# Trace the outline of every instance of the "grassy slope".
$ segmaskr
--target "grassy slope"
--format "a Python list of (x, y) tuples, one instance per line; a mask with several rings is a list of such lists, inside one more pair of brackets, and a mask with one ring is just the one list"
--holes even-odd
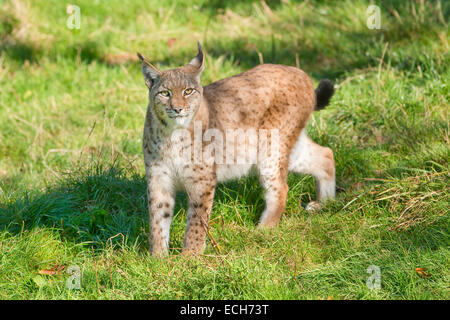
[[(449, 266), (449, 141), (448, 100), (449, 94), (448, 5), (432, 1), (382, 1), (382, 30), (370, 30), (365, 26), (367, 2), (354, 1), (262, 2), (200, 1), (195, 5), (177, 1), (138, 1), (125, 5), (123, 1), (78, 1), (82, 13), (81, 30), (66, 29), (65, 2), (43, 1), (0, 1), (0, 199), (0, 299), (65, 299), (69, 298), (142, 299), (154, 298), (257, 299), (408, 299), (449, 299)], [(193, 55), (197, 38), (202, 42), (207, 53), (207, 66), (203, 78), (204, 84), (246, 70), (262, 61), (300, 66), (317, 81), (324, 76), (335, 80), (339, 87), (330, 107), (314, 115), (307, 130), (318, 143), (332, 147), (336, 154), (338, 198), (317, 214), (308, 214), (300, 207), (315, 197), (314, 181), (310, 176), (290, 175), (288, 207), (279, 228), (264, 231), (254, 228), (264, 203), (255, 177), (220, 185), (213, 210), (211, 237), (204, 256), (191, 260), (177, 256), (183, 238), (186, 198), (179, 194), (171, 237), (172, 254), (169, 259), (158, 260), (148, 257), (146, 239), (148, 227), (141, 150), (141, 134), (147, 94), (133, 53), (140, 50), (163, 69), (186, 63)], [(83, 270), (81, 291), (65, 289), (66, 273), (50, 276), (37, 274), (56, 265), (78, 265)], [(382, 290), (370, 291), (366, 285), (368, 265), (380, 266)], [(422, 278), (414, 270), (418, 267), (427, 268), (432, 277)], [(219, 243), (219, 250), (211, 246), (211, 239)]]

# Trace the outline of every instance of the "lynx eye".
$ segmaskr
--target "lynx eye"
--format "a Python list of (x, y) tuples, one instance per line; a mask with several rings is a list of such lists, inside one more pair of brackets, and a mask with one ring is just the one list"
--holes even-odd
[(184, 90), (184, 95), (187, 95), (185, 96), (192, 94), (194, 90), (195, 89), (189, 88), (188, 88)]
[(160, 92), (159, 91), (159, 95), (163, 96), (164, 97), (168, 97), (170, 96), (170, 92), (168, 90), (164, 90)]

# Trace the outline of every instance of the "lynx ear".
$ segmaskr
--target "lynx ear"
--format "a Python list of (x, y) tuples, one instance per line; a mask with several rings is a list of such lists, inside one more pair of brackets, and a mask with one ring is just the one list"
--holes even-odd
[(148, 88), (152, 88), (151, 87), (160, 76), (161, 75), (161, 71), (160, 71), (155, 67), (144, 57), (139, 53), (137, 53), (137, 54), (139, 58), (142, 62), (142, 70), (145, 80), (145, 82)]
[(201, 46), (200, 42), (197, 42), (198, 48), (198, 52), (197, 56), (190, 61), (189, 64), (197, 68), (198, 70), (199, 76), (204, 69), (205, 65), (204, 56)]

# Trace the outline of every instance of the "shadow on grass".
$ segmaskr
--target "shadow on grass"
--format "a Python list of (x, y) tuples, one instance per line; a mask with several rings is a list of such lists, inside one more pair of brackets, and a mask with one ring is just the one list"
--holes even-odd
[[(57, 229), (64, 239), (77, 243), (83, 243), (94, 246), (101, 246), (107, 243), (118, 244), (124, 241), (130, 244), (136, 244), (143, 249), (148, 248), (147, 238), (148, 230), (148, 213), (145, 177), (116, 167), (106, 168), (97, 167), (86, 172), (63, 178), (54, 186), (42, 193), (27, 194), (15, 202), (6, 204), (0, 206), (0, 230), (6, 230), (13, 234), (19, 234), (27, 230), (44, 227)], [(247, 188), (247, 183), (241, 180), (218, 185), (215, 200), (221, 202), (225, 202), (231, 199), (247, 197), (246, 202), (261, 196), (259, 188)], [(174, 213), (184, 215), (188, 200), (184, 193), (177, 193)], [(184, 223), (185, 219), (181, 219), (177, 224)], [(257, 179), (253, 177), (253, 184), (257, 183)]]
[[(40, 194), (28, 194), (14, 203), (8, 204), (0, 208), (0, 228), (15, 234), (38, 227), (47, 227), (59, 229), (62, 237), (75, 242), (84, 242), (94, 245), (107, 242), (110, 238), (120, 234), (126, 237), (129, 242), (144, 242), (147, 217), (145, 180), (135, 174), (129, 174), (114, 167), (105, 170), (98, 168), (85, 173), (62, 179), (60, 183)], [(116, 237), (111, 241), (116, 242), (122, 241), (122, 237)]]
[[(436, 25), (426, 25), (433, 21), (429, 19), (422, 24), (413, 25), (391, 24), (388, 29), (374, 30), (364, 29), (360, 31), (342, 28), (330, 31), (330, 26), (318, 23), (314, 17), (305, 17), (302, 27), (295, 21), (268, 21), (266, 29), (270, 36), (253, 38), (251, 32), (244, 36), (230, 39), (226, 38), (210, 36), (207, 29), (202, 31), (205, 36), (203, 43), (207, 54), (215, 58), (224, 56), (245, 70), (260, 64), (260, 54), (265, 63), (275, 63), (295, 66), (299, 61), (299, 67), (315, 78), (325, 78), (336, 79), (356, 69), (363, 69), (378, 66), (386, 42), (390, 42), (390, 48), (409, 40), (425, 39), (431, 31), (437, 29)], [(17, 24), (11, 16), (0, 32), (0, 55), (3, 51), (11, 58), (20, 62), (28, 61), (37, 62), (44, 56), (49, 59), (65, 58), (77, 62), (90, 63), (95, 62), (115, 68), (120, 66), (109, 63), (107, 48), (103, 48), (98, 41), (83, 39), (64, 48), (51, 47), (44, 50), (32, 43), (1, 40), (12, 35)], [(411, 58), (411, 53), (404, 45), (401, 50), (397, 48), (395, 56), (391, 56), (390, 51), (386, 52), (385, 61), (403, 70), (416, 70), (419, 65), (423, 71), (427, 71), (427, 63), (430, 59)], [(200, 6), (209, 13), (209, 19), (226, 9), (238, 10), (243, 15), (250, 15), (254, 4), (260, 5), (260, 1), (211, 1)], [(162, 61), (152, 61), (168, 65), (182, 64), (195, 53), (186, 48), (173, 52), (169, 52)], [(402, 13), (411, 9), (400, 1), (380, 1), (384, 11), (390, 17), (395, 10)], [(325, 1), (313, 1), (310, 5), (314, 7), (315, 14), (319, 15), (319, 9), (323, 7)], [(271, 10), (281, 6), (281, 1), (266, 1)], [(135, 60), (130, 58), (123, 63), (135, 63)], [(418, 50), (414, 57), (420, 57), (422, 53)], [(191, 45), (194, 50), (195, 42)], [(331, 4), (328, 9), (333, 10)]]
[[(398, 70), (416, 72), (418, 67), (426, 73), (430, 71), (438, 74), (447, 68), (445, 63), (428, 56), (424, 55), (422, 46), (428, 41), (436, 37), (440, 30), (441, 26), (431, 19), (427, 19), (419, 23), (408, 18), (408, 21), (398, 22), (396, 15), (400, 12), (408, 16), (411, 9), (408, 4), (401, 1), (381, 1), (380, 5), (390, 21), (382, 24), (387, 27), (377, 30), (339, 27), (341, 21), (333, 21), (334, 17), (330, 16), (330, 25), (317, 22), (317, 18), (309, 16), (304, 18), (301, 27), (297, 21), (273, 20), (268, 19), (264, 28), (266, 36), (255, 36), (250, 32), (242, 36), (229, 38), (217, 37), (208, 33), (208, 26), (204, 32), (203, 43), (206, 53), (216, 59), (224, 57), (245, 70), (249, 69), (263, 62), (298, 66), (316, 79), (329, 78), (333, 80), (351, 74), (354, 70), (378, 67), (383, 55), (385, 63)], [(165, 65), (181, 64), (194, 53), (185, 48), (175, 53), (170, 53), (160, 62)], [(314, 15), (320, 16), (321, 5), (313, 8)], [(427, 4), (425, 13), (431, 14), (435, 8)], [(269, 6), (273, 9), (280, 4), (276, 2), (268, 2)], [(314, 4), (324, 5), (325, 1), (314, 1)], [(384, 51), (386, 43), (389, 43), (389, 50)], [(334, 7), (330, 5), (328, 10), (333, 11)], [(448, 11), (449, 6), (445, 6), (444, 12)], [(413, 45), (405, 46), (409, 42)]]

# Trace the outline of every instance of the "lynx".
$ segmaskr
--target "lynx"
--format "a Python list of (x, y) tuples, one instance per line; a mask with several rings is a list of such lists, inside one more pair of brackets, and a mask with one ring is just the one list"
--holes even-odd
[[(174, 207), (174, 193), (181, 188), (186, 192), (189, 202), (182, 254), (201, 254), (204, 250), (216, 184), (221, 181), (240, 177), (252, 171), (257, 172), (264, 190), (265, 208), (260, 217), (259, 227), (270, 227), (278, 225), (286, 204), (288, 190), (287, 179), (289, 171), (313, 175), (316, 180), (318, 202), (312, 202), (307, 205), (307, 210), (320, 208), (320, 203), (335, 197), (335, 167), (332, 149), (315, 144), (306, 134), (305, 127), (312, 112), (324, 108), (329, 102), (334, 92), (333, 84), (328, 80), (322, 80), (315, 90), (309, 77), (299, 68), (273, 64), (262, 64), (242, 73), (201, 87), (200, 77), (205, 67), (205, 57), (199, 42), (198, 53), (187, 65), (170, 70), (160, 71), (139, 53), (149, 100), (143, 136), (143, 146), (147, 183), (147, 191), (150, 222), (150, 249), (153, 255), (162, 256), (168, 253), (170, 228)], [(256, 151), (257, 157), (250, 151), (251, 161), (236, 161), (238, 156), (248, 153), (249, 149)]]

